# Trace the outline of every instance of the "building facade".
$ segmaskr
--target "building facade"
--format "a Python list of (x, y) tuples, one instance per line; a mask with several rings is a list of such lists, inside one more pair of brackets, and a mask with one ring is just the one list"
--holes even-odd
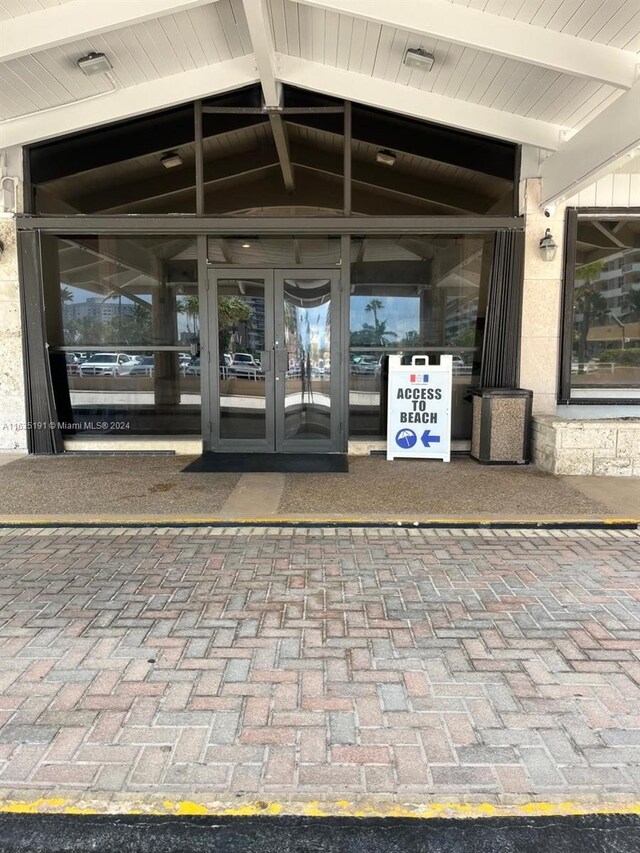
[[(171, 449), (181, 452), (367, 453), (385, 446), (388, 355), (454, 356), (452, 435), (454, 450), (468, 451), (472, 433), (471, 388), (520, 387), (533, 390), (533, 458), (553, 473), (640, 475), (640, 88), (635, 79), (639, 27), (622, 7), (594, 32), (594, 7), (578, 32), (554, 13), (546, 24), (441, 0), (439, 24), (411, 3), (379, 3), (367, 13), (349, 0), (171, 2), (135, 3), (97, 23), (87, 12), (70, 25), (59, 3), (5, 19), (2, 64), (7, 100), (1, 125), (0, 332), (1, 449), (45, 453), (102, 449)], [(168, 74), (167, 53), (146, 67), (163, 38), (183, 71)], [(52, 70), (56, 62), (67, 98), (30, 67)], [(90, 49), (76, 57), (82, 31)], [(86, 78), (87, 59), (103, 69)]]

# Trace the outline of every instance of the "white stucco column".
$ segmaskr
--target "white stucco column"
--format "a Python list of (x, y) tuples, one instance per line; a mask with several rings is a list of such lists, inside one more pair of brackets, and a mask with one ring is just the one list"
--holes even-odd
[(0, 255), (0, 451), (26, 451), (25, 404), (19, 281), (18, 271), (17, 234), (15, 215), (15, 207), (21, 210), (22, 200), (21, 162), (20, 152), (14, 149), (0, 153), (0, 177), (9, 176), (19, 178), (14, 198), (13, 181), (4, 181), (5, 190), (0, 192), (0, 239), (4, 248)]
[[(523, 303), (521, 333), (520, 387), (534, 391), (533, 414), (555, 414), (558, 384), (561, 323), (561, 305), (564, 247), (564, 206), (559, 204), (551, 217), (546, 217), (540, 207), (540, 178), (528, 178), (521, 183), (522, 208), (525, 216), (525, 249)], [(539, 242), (548, 227), (558, 247), (555, 259), (550, 262), (543, 260), (539, 248)]]

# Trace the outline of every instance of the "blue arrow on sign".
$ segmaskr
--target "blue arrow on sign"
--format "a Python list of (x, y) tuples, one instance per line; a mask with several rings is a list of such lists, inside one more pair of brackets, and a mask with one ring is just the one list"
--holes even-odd
[(431, 435), (430, 430), (425, 430), (422, 435), (421, 440), (423, 444), (426, 448), (430, 448), (431, 443), (439, 443), (441, 440), (441, 436)]

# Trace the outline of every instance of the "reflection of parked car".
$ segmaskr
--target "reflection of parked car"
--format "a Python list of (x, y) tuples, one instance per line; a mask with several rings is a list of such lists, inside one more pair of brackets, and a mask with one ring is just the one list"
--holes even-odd
[(129, 374), (135, 363), (132, 357), (123, 353), (96, 353), (80, 365), (80, 376), (103, 375), (108, 375), (113, 376)]
[(129, 370), (129, 375), (133, 375), (154, 376), (154, 356), (142, 356), (134, 366)]
[(228, 372), (236, 376), (248, 376), (255, 377), (257, 373), (261, 371), (261, 365), (250, 353), (234, 353), (231, 364), (228, 368)]
[(363, 355), (351, 355), (350, 373), (358, 375), (379, 375), (381, 371), (380, 359), (373, 356)]
[(188, 364), (184, 370), (184, 376), (201, 376), (201, 370), (200, 357), (196, 357)]

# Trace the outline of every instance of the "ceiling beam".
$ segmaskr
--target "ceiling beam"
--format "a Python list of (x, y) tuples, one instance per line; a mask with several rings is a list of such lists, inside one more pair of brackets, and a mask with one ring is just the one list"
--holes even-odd
[(282, 108), (282, 85), (276, 75), (276, 55), (269, 17), (264, 0), (242, 0), (261, 85), (281, 168), (283, 179), (287, 192), (293, 192), (295, 186), (286, 128), (278, 111)]
[(257, 82), (258, 78), (252, 56), (242, 56), (237, 58), (168, 76), (111, 92), (87, 102), (79, 102), (66, 105), (37, 114), (0, 122), (0, 148), (23, 145), (142, 114), (236, 89)]
[(129, 26), (168, 14), (173, 14), (217, 1), (213, 0), (89, 0), (70, 0), (64, 3), (0, 22), (0, 61), (6, 61), (52, 48), (66, 43), (80, 40), (123, 27)]
[(614, 169), (618, 162), (640, 145), (640, 80), (633, 88), (623, 94), (601, 112), (595, 118), (563, 144), (561, 148), (542, 162), (540, 169), (542, 180), (542, 205), (569, 198)]
[[(186, 192), (192, 190), (195, 200), (195, 168), (183, 168), (167, 171), (159, 166), (157, 174), (150, 175), (138, 181), (115, 182), (108, 188), (87, 193), (69, 198), (68, 203), (86, 213), (111, 213), (117, 210), (126, 210), (128, 206), (143, 201), (148, 201)], [(277, 155), (275, 149), (270, 145), (255, 151), (246, 151), (223, 158), (212, 160), (204, 165), (204, 185), (236, 177), (237, 178), (260, 171), (277, 163)]]
[(381, 109), (447, 125), (493, 137), (555, 150), (559, 147), (561, 133), (565, 128), (542, 121), (480, 105), (451, 98), (355, 72), (341, 69), (287, 55), (278, 54), (279, 79), (286, 83)]
[(293, 192), (295, 186), (293, 166), (291, 159), (287, 132), (286, 127), (281, 115), (270, 112), (269, 116), (270, 124), (276, 148), (284, 182), (287, 192)]
[(452, 43), (458, 44), (570, 75), (593, 79), (624, 89), (630, 88), (636, 80), (637, 54), (538, 26), (441, 0), (431, 0), (420, 2), (413, 0), (366, 0), (295, 0), (299, 3), (324, 9)]
[[(418, 203), (426, 205), (435, 205), (456, 214), (465, 213), (484, 213), (494, 200), (488, 196), (438, 181), (432, 181), (427, 176), (400, 172), (396, 169), (360, 161), (353, 158), (352, 163), (352, 179), (354, 183), (376, 187), (382, 192), (388, 192), (407, 197)], [(342, 155), (333, 153), (295, 142), (292, 148), (292, 157), (294, 164), (330, 174), (342, 176)]]
[(597, 220), (593, 220), (592, 223), (594, 227), (598, 230), (610, 241), (613, 246), (623, 249), (628, 248), (625, 243), (621, 241), (618, 237), (607, 228), (604, 223), (598, 222)]
[[(231, 176), (209, 181), (204, 184), (207, 211), (219, 203), (218, 198), (234, 197), (240, 188), (258, 184), (264, 177), (279, 173), (279, 167), (276, 159), (273, 164), (264, 166), (238, 176)], [(162, 202), (162, 196), (156, 196), (150, 199), (141, 198), (138, 202), (134, 202), (119, 208), (112, 208), (108, 211), (109, 215), (132, 213), (138, 214), (151, 212), (163, 214), (166, 210), (166, 202)], [(171, 210), (176, 213), (192, 213), (194, 206), (189, 191), (172, 193)]]
[(104, 237), (98, 241), (95, 237), (83, 236), (74, 236), (65, 239), (66, 243), (81, 249), (101, 262), (106, 262), (153, 277), (157, 278), (159, 271), (159, 264), (157, 259), (135, 239)]
[[(377, 150), (387, 148), (396, 153), (401, 152), (437, 163), (443, 163), (502, 179), (502, 183), (513, 184), (516, 167), (516, 148), (512, 143), (465, 132), (458, 129), (429, 122), (419, 122), (394, 112), (382, 111), (367, 106), (357, 105), (352, 107), (352, 136), (356, 143), (354, 149), (358, 149), (358, 142), (366, 143)], [(294, 115), (287, 118), (288, 127), (302, 128), (313, 127), (321, 130), (323, 138), (329, 133), (336, 143), (342, 143), (342, 128), (326, 129), (312, 117), (308, 118)], [(303, 90), (295, 89), (297, 93)], [(297, 129), (295, 135), (299, 137)]]
[(269, 19), (264, 0), (242, 0), (244, 10), (257, 68), (263, 93), (266, 107), (279, 108), (282, 104), (282, 87), (276, 76), (276, 57)]

